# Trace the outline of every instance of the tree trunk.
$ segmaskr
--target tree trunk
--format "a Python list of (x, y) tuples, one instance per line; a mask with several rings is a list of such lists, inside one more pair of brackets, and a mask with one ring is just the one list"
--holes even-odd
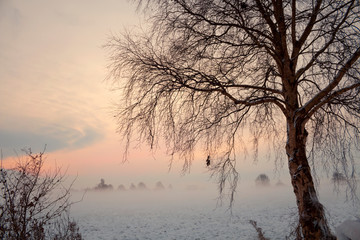
[[(332, 234), (326, 220), (323, 205), (319, 202), (315, 188), (306, 154), (306, 146), (307, 132), (305, 128), (305, 124), (296, 122), (288, 121), (287, 135), (288, 139), (286, 146), (286, 151), (288, 156), (289, 170), (298, 208), (300, 233), (302, 233), (302, 238), (307, 240), (309, 239), (313, 240), (336, 239)], [(301, 239), (301, 235), (297, 237)]]

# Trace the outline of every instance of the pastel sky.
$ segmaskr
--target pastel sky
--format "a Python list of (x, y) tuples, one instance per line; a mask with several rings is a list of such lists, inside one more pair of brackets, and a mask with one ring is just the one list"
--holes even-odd
[[(125, 0), (64, 0), (60, 1), (50, 0), (0, 0), (0, 137), (0, 147), (3, 153), (4, 162), (12, 160), (23, 147), (31, 147), (34, 152), (39, 152), (47, 145), (47, 159), (51, 162), (68, 169), (68, 175), (77, 176), (78, 187), (92, 186), (98, 183), (100, 178), (105, 178), (106, 182), (116, 185), (142, 181), (152, 183), (161, 180), (168, 184), (176, 181), (191, 182), (208, 181), (210, 175), (204, 166), (203, 156), (199, 155), (200, 161), (195, 161), (190, 176), (181, 176), (181, 161), (175, 163), (169, 174), (168, 169), (168, 159), (161, 151), (153, 155), (146, 146), (131, 151), (128, 163), (122, 163), (123, 146), (120, 141), (121, 137), (116, 134), (116, 124), (112, 117), (113, 106), (118, 94), (110, 91), (111, 85), (105, 82), (107, 59), (106, 51), (102, 48), (109, 36), (139, 23), (139, 17), (136, 12), (136, 6)], [(239, 163), (243, 176), (249, 173), (259, 174), (262, 170), (249, 159), (244, 163)], [(265, 162), (265, 169), (273, 177), (273, 163)]]

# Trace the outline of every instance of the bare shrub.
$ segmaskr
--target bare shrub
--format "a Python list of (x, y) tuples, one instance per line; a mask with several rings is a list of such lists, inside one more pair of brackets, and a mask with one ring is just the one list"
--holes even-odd
[(52, 232), (53, 233), (51, 239), (56, 240), (81, 240), (83, 239), (78, 226), (76, 222), (75, 221), (70, 219), (68, 213), (67, 215), (56, 223)]
[(54, 239), (77, 240), (82, 238), (78, 228), (75, 222), (70, 220), (69, 211), (72, 204), (70, 201), (70, 189), (72, 184), (67, 189), (63, 184), (65, 177), (58, 168), (52, 171), (43, 171), (44, 157), (44, 151), (37, 154), (33, 154), (30, 149), (26, 149), (24, 158), (19, 158), (14, 168), (10, 169), (5, 169), (1, 168), (0, 179), (0, 186), (1, 190), (0, 201), (0, 238), (11, 240), (37, 240)]

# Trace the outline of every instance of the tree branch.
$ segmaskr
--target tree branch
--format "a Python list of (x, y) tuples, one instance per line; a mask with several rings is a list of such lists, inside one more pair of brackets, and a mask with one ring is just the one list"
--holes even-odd
[(314, 106), (311, 110), (311, 111), (306, 114), (306, 117), (309, 118), (320, 108), (326, 104), (331, 102), (332, 100), (341, 95), (356, 88), (360, 88), (360, 83), (357, 83), (350, 86), (343, 88), (332, 93), (325, 98), (324, 98)]
[(359, 58), (360, 56), (360, 47), (357, 48), (357, 49), (349, 60), (339, 69), (338, 73), (330, 83), (329, 85), (322, 90), (317, 94), (303, 106), (304, 109), (306, 113), (314, 112), (312, 110), (315, 106), (320, 104), (321, 105), (325, 104), (326, 100), (322, 99), (329, 94), (335, 87), (339, 85), (340, 82), (348, 71)]

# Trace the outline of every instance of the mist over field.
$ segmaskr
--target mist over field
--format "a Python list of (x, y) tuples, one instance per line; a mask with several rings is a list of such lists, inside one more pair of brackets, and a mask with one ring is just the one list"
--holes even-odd
[[(85, 240), (127, 240), (144, 239), (159, 240), (184, 239), (197, 240), (258, 239), (258, 232), (248, 221), (254, 220), (268, 239), (286, 239), (300, 222), (302, 234), (308, 229), (317, 228), (310, 236), (329, 236), (345, 220), (360, 217), (360, 203), (347, 198), (351, 195), (344, 184), (339, 184), (339, 192), (335, 191), (328, 175), (335, 174), (342, 182), (359, 180), (360, 153), (360, 1), (286, 1), (236, 1), (152, 1), (133, 0), (87, 1), (0, 0), (0, 113), (0, 148), (1, 168), (10, 169), (22, 154), (21, 148), (33, 153), (44, 151), (47, 159), (43, 170), (53, 169), (65, 174), (64, 180), (53, 183), (73, 189), (70, 215), (78, 224)], [(227, 188), (220, 200), (216, 180), (209, 178), (220, 165), (215, 174), (236, 180), (240, 176), (233, 206), (230, 210)], [(27, 193), (40, 189), (46, 192), (27, 200), (28, 207), (43, 205), (34, 203), (54, 190), (54, 188), (22, 188)], [(33, 224), (26, 217), (27, 204), (9, 204), (26, 210), (22, 221)], [(27, 194), (9, 188), (8, 193), (21, 198)], [(15, 233), (20, 218), (12, 217)], [(258, 178), (264, 183), (256, 184), (255, 179), (263, 173), (268, 175)], [(21, 212), (8, 207), (9, 213)], [(291, 178), (297, 191), (294, 195)], [(4, 173), (2, 183), (8, 183)], [(188, 154), (193, 161), (184, 160)], [(3, 225), (0, 221), (0, 240)], [(325, 214), (319, 204), (325, 206)], [(317, 178), (322, 180), (316, 187)]]
[[(297, 210), (294, 195), (291, 188), (288, 184), (272, 184), (268, 186), (256, 186), (254, 181), (239, 183), (233, 208), (229, 210), (229, 199), (224, 196), (223, 202), (219, 201), (219, 195), (215, 184), (183, 185), (179, 184), (171, 189), (155, 190), (150, 188), (156, 184), (149, 184), (149, 190), (132, 190), (120, 191), (115, 189), (111, 191), (87, 191), (82, 201), (73, 205), (71, 211), (73, 216), (78, 222), (81, 231), (85, 239), (129, 239), (234, 239), (259, 239), (256, 230), (250, 225), (249, 220), (254, 220), (263, 231), (265, 236), (270, 239), (285, 239), (296, 226), (297, 216)], [(345, 194), (333, 192), (333, 186), (329, 183), (324, 183), (319, 187), (320, 199), (325, 205), (329, 223), (333, 229), (347, 219), (353, 219), (360, 214), (359, 208), (350, 201), (346, 201)], [(81, 199), (83, 191), (72, 192), (74, 201)]]

